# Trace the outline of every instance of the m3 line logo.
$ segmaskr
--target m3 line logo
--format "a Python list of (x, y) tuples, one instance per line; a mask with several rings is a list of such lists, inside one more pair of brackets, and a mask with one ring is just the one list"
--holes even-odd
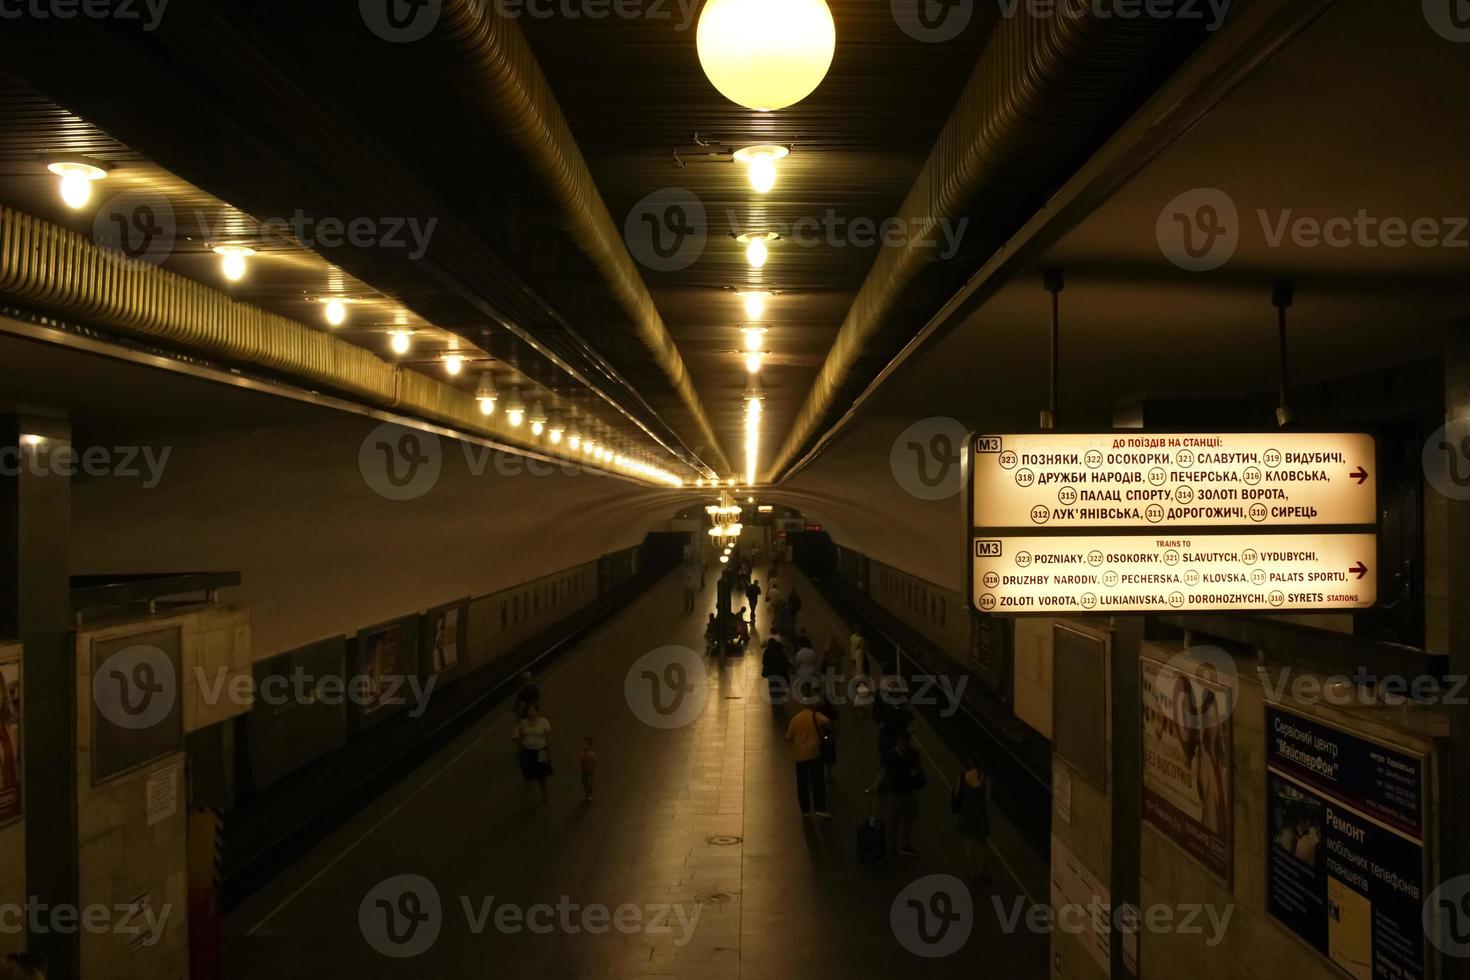
[(952, 955), (964, 947), (972, 934), (974, 923), (974, 910), (970, 891), (963, 881), (951, 875), (930, 875), (913, 882), (895, 898), (890, 910), (890, 924), (895, 936), (903, 947), (916, 956), (924, 958), (940, 958)]
[(627, 672), (624, 687), (625, 700), (638, 719), (653, 728), (668, 730), (685, 727), (697, 719), (706, 707), (707, 677), (703, 658), (692, 649), (680, 646), (668, 646), (653, 651), (639, 658)]

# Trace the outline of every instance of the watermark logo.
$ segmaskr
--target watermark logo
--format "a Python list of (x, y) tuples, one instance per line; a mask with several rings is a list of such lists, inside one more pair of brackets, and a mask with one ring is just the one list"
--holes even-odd
[(28, 932), (33, 935), (62, 934), (112, 935), (125, 937), (132, 949), (153, 947), (161, 939), (172, 913), (172, 906), (165, 904), (155, 909), (149, 896), (145, 894), (129, 902), (110, 905), (99, 903), (82, 906), (39, 902), (33, 895), (25, 905), (7, 903), (0, 906), (0, 935), (17, 936)]
[(1231, 716), (1239, 700), (1240, 680), (1234, 658), (1221, 648), (1210, 646), (1197, 646), (1182, 651), (1167, 660), (1166, 671), (1181, 680), (1188, 679), (1189, 683), (1177, 683), (1174, 693), (1180, 700), (1175, 706), (1174, 720), (1188, 730), (1209, 732)]
[(442, 11), (442, 0), (359, 0), (360, 14), (366, 26), (378, 37), (391, 43), (412, 43), (426, 38), (438, 24)]
[(1470, 957), (1470, 875), (1462, 875), (1443, 883), (1430, 894), (1423, 908), (1423, 924), (1430, 942), (1441, 952), (1449, 956), (1460, 958)]
[(109, 20), (124, 23), (139, 23), (144, 32), (154, 32), (160, 25), (170, 0), (12, 0), (0, 3), (0, 21), (23, 19), (70, 21), (80, 17), (92, 20)]
[(703, 659), (695, 650), (681, 646), (666, 646), (645, 654), (634, 663), (625, 677), (624, 694), (628, 705), (638, 719), (651, 727), (667, 730), (682, 728), (694, 722), (704, 710), (707, 702), (707, 673)]
[(162, 264), (172, 253), (177, 240), (177, 229), (174, 209), (166, 196), (144, 190), (130, 190), (111, 196), (98, 208), (93, 221), (93, 240), (101, 248), (120, 253), (129, 259), (157, 266)]
[(430, 880), (420, 875), (406, 874), (384, 880), (367, 893), (359, 906), (359, 924), (362, 935), (371, 947), (384, 956), (399, 959), (416, 957), (430, 950), (438, 939), (443, 923), (442, 903), (438, 890)]
[(974, 0), (889, 0), (894, 21), (907, 36), (924, 43), (946, 43), (960, 36), (970, 25), (974, 12)]
[(1462, 417), (1451, 421), (1431, 435), (1423, 448), (1422, 461), (1425, 474), (1429, 484), (1444, 497), (1456, 500), (1470, 500), (1470, 417)]
[(890, 909), (890, 924), (896, 939), (911, 953), (922, 958), (943, 958), (959, 952), (966, 944), (972, 934), (975, 920), (972, 896), (965, 883), (952, 875), (935, 874), (916, 880), (897, 895)]
[(364, 440), (360, 447), (358, 457), (359, 470), (366, 484), (379, 495), (392, 501), (409, 501), (425, 496), (437, 483), (442, 471), (442, 449), (438, 436), (390, 422), (377, 426)]
[(1198, 188), (1178, 196), (1163, 209), (1156, 224), (1156, 237), (1162, 252), (1173, 264), (1188, 271), (1201, 272), (1220, 268), (1234, 256), (1240, 241), (1240, 222), (1238, 210), (1232, 198), (1222, 190), (1211, 188)]
[(1470, 3), (1465, 0), (1421, 0), (1426, 21), (1435, 32), (1447, 40), (1457, 43), (1470, 43)]
[(890, 449), (890, 469), (898, 485), (910, 495), (921, 500), (934, 501), (951, 498), (962, 490), (963, 472), (961, 453), (968, 435), (965, 425), (950, 417), (931, 417), (912, 424), (899, 435)]
[(599, 21), (614, 17), (627, 20), (640, 19), (659, 21), (673, 21), (677, 15), (674, 31), (684, 32), (694, 25), (701, 0), (493, 0), (497, 15), (510, 19), (527, 18), (541, 20), (557, 18), (574, 21), (585, 19)]
[(113, 725), (126, 730), (145, 730), (163, 722), (172, 711), (178, 691), (177, 678), (170, 658), (161, 649), (143, 644), (126, 647), (109, 656), (96, 671), (92, 684), (94, 701), (102, 715)]
[(664, 272), (681, 271), (690, 267), (702, 256), (708, 240), (709, 224), (706, 209), (698, 196), (685, 188), (664, 188), (645, 197), (634, 206), (625, 221), (624, 232), (628, 248), (637, 261), (653, 271)]
[(1002, 16), (1009, 19), (1022, 14), (1037, 21), (1061, 18), (1075, 20), (1085, 18), (1103, 22), (1114, 20), (1133, 21), (1144, 19), (1200, 22), (1207, 32), (1217, 32), (1224, 24), (1235, 0), (1081, 0), (997, 0)]

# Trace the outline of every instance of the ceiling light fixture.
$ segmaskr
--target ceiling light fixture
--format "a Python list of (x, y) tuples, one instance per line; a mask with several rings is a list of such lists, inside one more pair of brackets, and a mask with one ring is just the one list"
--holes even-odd
[(248, 270), (247, 259), (256, 254), (254, 249), (245, 246), (235, 245), (222, 245), (213, 247), (213, 252), (221, 256), (221, 270), (226, 279), (232, 282), (242, 281)]
[(802, 100), (819, 86), (830, 68), (835, 51), (836, 33), (832, 15), (825, 0), (708, 0), (700, 16), (696, 41), (700, 63), (713, 86), (734, 103), (761, 111), (779, 110)]
[(770, 293), (759, 291), (753, 291), (742, 294), (745, 309), (748, 319), (755, 321), (762, 319)]
[(532, 412), (528, 417), (533, 435), (538, 437), (542, 435), (545, 430), (548, 419), (542, 402), (538, 399), (534, 404)]
[(522, 399), (519, 387), (513, 388), (510, 402), (506, 406), (507, 419), (512, 427), (519, 427), (525, 419), (526, 407)]
[(747, 245), (746, 257), (749, 265), (755, 269), (761, 269), (766, 263), (769, 256), (768, 242), (777, 240), (780, 236), (774, 232), (752, 232), (739, 235), (736, 240), (741, 243)]
[(758, 350), (756, 351), (748, 351), (744, 353), (746, 369), (748, 373), (753, 375), (759, 373), (762, 367), (766, 353)]
[(767, 328), (756, 326), (748, 326), (741, 328), (744, 339), (744, 350), (748, 352), (762, 351), (764, 336), (767, 332)]
[(64, 203), (72, 209), (82, 209), (91, 200), (93, 183), (104, 179), (108, 172), (105, 166), (99, 161), (94, 161), (84, 157), (52, 158), (47, 165), (47, 169), (60, 177), (60, 194)]
[(768, 193), (774, 186), (777, 176), (777, 162), (789, 155), (790, 151), (787, 147), (773, 144), (762, 144), (741, 148), (733, 153), (733, 159), (738, 163), (745, 164), (748, 168), (748, 177), (755, 191), (762, 194)]
[(566, 433), (570, 451), (576, 451), (582, 448), (582, 436), (581, 431), (575, 419), (573, 419)]
[(458, 376), (462, 371), (464, 363), (464, 356), (452, 353), (444, 356), (444, 363), (446, 371), (450, 376)]
[(393, 330), (390, 335), (390, 345), (392, 352), (400, 356), (406, 354), (410, 351), (412, 331), (406, 330)]
[(551, 443), (556, 444), (560, 443), (566, 431), (566, 428), (559, 415), (553, 414), (548, 424), (548, 432)]
[(476, 398), (482, 415), (489, 416), (493, 414), (498, 400), (498, 393), (494, 385), (492, 372), (488, 370), (481, 373), (476, 393)]
[(347, 310), (345, 301), (339, 298), (322, 299), (325, 304), (325, 319), (331, 327), (338, 327), (344, 324), (347, 318)]

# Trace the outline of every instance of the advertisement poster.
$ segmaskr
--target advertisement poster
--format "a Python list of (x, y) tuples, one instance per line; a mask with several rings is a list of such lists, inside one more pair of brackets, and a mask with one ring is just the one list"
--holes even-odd
[(1280, 709), (1267, 708), (1268, 905), (1271, 915), (1350, 975), (1361, 980), (1422, 980), (1426, 975), (1425, 939), (1421, 919), (1425, 878), (1423, 831), (1425, 760)]
[(456, 667), (462, 658), (464, 632), (467, 626), (467, 603), (459, 603), (430, 611), (426, 617), (426, 639), (428, 654), (427, 671), (432, 674), (441, 674)]
[(402, 622), (394, 622), (364, 631), (358, 636), (358, 670), (351, 682), (359, 686), (355, 696), (363, 714), (370, 715), (389, 709), (402, 708), (408, 693), (405, 679), (416, 676), (413, 638), (407, 634)]
[(20, 659), (17, 657), (0, 661), (0, 824), (8, 823), (21, 817), (23, 813), (22, 786), (22, 731)]
[(1146, 660), (1142, 661), (1143, 720), (1143, 820), (1228, 885), (1233, 881), (1233, 709), (1231, 689), (1205, 676), (1187, 674), (1169, 665)]

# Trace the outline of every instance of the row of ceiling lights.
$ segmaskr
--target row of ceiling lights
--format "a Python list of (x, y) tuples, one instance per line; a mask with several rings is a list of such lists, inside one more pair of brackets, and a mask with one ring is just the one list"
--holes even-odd
[[(611, 429), (592, 423), (599, 435), (584, 437), (575, 420), (569, 429), (556, 414), (548, 416), (539, 400), (528, 410), (517, 387), (506, 407), (506, 419), (514, 429), (529, 421), (531, 434), (538, 439), (545, 435), (553, 446), (560, 446), (564, 437), (571, 452), (580, 452), (592, 460), (657, 483), (683, 487), (684, 481), (612, 436)], [(83, 157), (55, 157), (48, 160), (48, 169), (60, 178), (60, 197), (68, 207), (78, 211), (90, 204), (94, 184), (109, 176), (106, 164)], [(248, 259), (257, 253), (246, 245), (214, 245), (213, 252), (221, 257), (221, 273), (231, 282), (243, 281), (248, 272)], [(323, 306), (325, 320), (330, 327), (341, 327), (348, 321), (348, 305), (354, 301), (347, 297), (335, 295), (316, 298)], [(490, 371), (482, 372), (476, 396), (481, 413), (486, 416), (493, 414), (498, 398)], [(406, 355), (411, 350), (413, 333), (400, 313), (398, 325), (390, 332), (390, 347), (395, 355)], [(453, 352), (441, 356), (446, 373), (452, 377), (462, 375), (467, 356)]]
[[(713, 86), (735, 103), (764, 113), (792, 106), (812, 93), (826, 76), (835, 54), (836, 27), (826, 0), (708, 0), (701, 14), (696, 39), (700, 63)], [(767, 354), (765, 347), (766, 327), (761, 324), (770, 292), (755, 291), (742, 294), (746, 315), (741, 353), (750, 379), (744, 394), (745, 483), (755, 484), (761, 444), (761, 425), (765, 395), (759, 375)], [(738, 149), (733, 156), (736, 163), (745, 166), (750, 183), (756, 194), (770, 193), (776, 183), (778, 162), (790, 154), (786, 146), (759, 144)], [(770, 244), (780, 237), (771, 231), (753, 231), (739, 235), (737, 240), (746, 246), (746, 261), (758, 274), (770, 259)]]

